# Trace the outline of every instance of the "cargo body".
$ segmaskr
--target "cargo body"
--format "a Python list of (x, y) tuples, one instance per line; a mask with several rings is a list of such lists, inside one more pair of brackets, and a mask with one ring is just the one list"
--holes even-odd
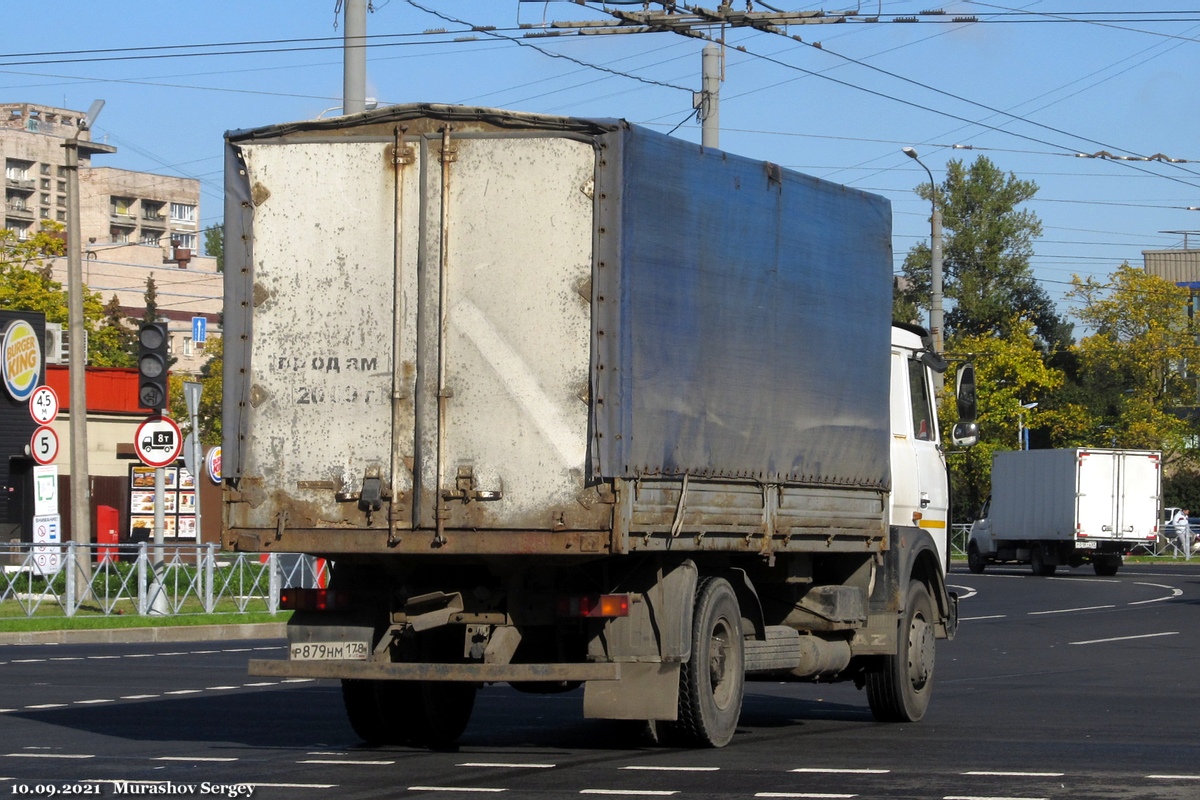
[[(543, 692), (584, 683), (587, 715), (664, 721), (698, 743), (723, 744), (733, 733), (744, 674), (859, 680), (882, 718), (919, 718), (927, 701), (933, 639), (954, 633), (955, 599), (944, 588), (947, 494), (926, 344), (918, 333), (891, 328), (890, 207), (882, 198), (612, 121), (577, 120), (462, 107), (397, 106), (348, 118), (235, 132), (227, 135), (224, 545), (229, 549), (318, 553), (334, 562), (331, 596), (303, 599), (289, 629), (292, 659), (252, 665), (260, 673), (342, 678), (350, 720), (365, 739), (432, 742), (452, 739), (456, 721), (481, 682), (504, 681)], [(439, 711), (386, 725), (396, 707), (412, 705)], [(907, 667), (910, 647), (929, 653), (929, 671)], [(680, 695), (689, 677), (709, 689)]]
[(1153, 545), (1158, 535), (1158, 513), (1161, 497), (1161, 458), (1158, 452), (1110, 449), (1076, 448), (1072, 449), (1001, 452), (994, 455), (991, 497), (982, 517), (973, 524), (967, 548), (972, 571), (979, 572), (989, 563), (1029, 563), (1036, 575), (1051, 575), (1059, 565), (1076, 566), (1091, 562), (1097, 574), (1115, 575), (1124, 557), (1133, 547)]

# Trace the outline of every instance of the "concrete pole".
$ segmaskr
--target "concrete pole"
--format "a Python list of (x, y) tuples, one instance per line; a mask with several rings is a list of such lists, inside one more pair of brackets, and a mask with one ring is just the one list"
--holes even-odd
[(77, 601), (81, 601), (89, 595), (91, 583), (91, 528), (89, 466), (87, 444), (86, 339), (83, 303), (83, 291), (80, 200), (78, 166), (78, 130), (64, 143), (67, 178), (68, 309), (69, 351), (69, 409), (71, 510), (72, 541), (81, 546), (76, 548), (77, 564), (70, 567), (78, 570)]
[(719, 148), (719, 97), (720, 75), (720, 49), (716, 44), (705, 44), (702, 53), (702, 89), (699, 108), (700, 118), (702, 125), (702, 145), (707, 148)]
[(366, 27), (367, 0), (345, 0), (343, 108), (343, 114), (347, 115), (364, 112), (366, 108)]
[[(943, 272), (942, 237), (942, 222), (941, 211), (937, 201), (937, 188), (930, 170), (920, 159), (914, 148), (905, 146), (901, 151), (917, 162), (928, 174), (931, 190), (931, 284), (930, 333), (933, 339), (934, 351), (941, 356), (944, 352)], [(934, 372), (934, 388), (939, 395), (942, 391), (944, 386), (944, 373)]]

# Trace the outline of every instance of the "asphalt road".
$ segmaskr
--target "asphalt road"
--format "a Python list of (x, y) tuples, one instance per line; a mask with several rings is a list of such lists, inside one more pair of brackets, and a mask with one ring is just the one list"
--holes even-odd
[(581, 694), (523, 695), (503, 686), (482, 689), (471, 725), (454, 752), (364, 747), (346, 724), (335, 682), (263, 680), (246, 676), (247, 659), (284, 655), (282, 641), (0, 646), (0, 793), (14, 796), (149, 794), (298, 798), (469, 797), (550, 798), (598, 794), (629, 797), (744, 798), (748, 797), (977, 799), (982, 798), (1200, 798), (1200, 738), (1196, 735), (1200, 673), (1200, 567), (1134, 565), (1107, 579), (1080, 568), (1050, 579), (1032, 577), (1025, 570), (992, 568), (978, 577), (958, 568), (949, 578), (961, 597), (962, 626), (957, 640), (939, 643), (936, 693), (927, 719), (916, 725), (878, 725), (853, 685), (750, 683), (738, 735), (726, 749), (691, 751), (648, 746), (631, 725), (581, 719)]

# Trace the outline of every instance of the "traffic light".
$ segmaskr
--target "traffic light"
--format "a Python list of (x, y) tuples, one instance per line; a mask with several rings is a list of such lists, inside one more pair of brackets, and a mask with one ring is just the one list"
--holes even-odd
[(138, 391), (138, 407), (161, 411), (167, 406), (167, 393), (168, 369), (167, 356), (168, 334), (167, 324), (162, 322), (148, 322), (140, 325), (138, 333), (138, 352), (137, 363), (139, 376)]

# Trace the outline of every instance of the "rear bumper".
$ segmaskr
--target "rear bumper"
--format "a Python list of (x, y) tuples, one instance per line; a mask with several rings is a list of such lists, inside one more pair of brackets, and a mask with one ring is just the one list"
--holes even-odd
[(250, 660), (248, 673), (253, 676), (296, 678), (424, 681), (446, 681), (488, 683), (510, 682), (611, 681), (620, 680), (622, 667), (619, 663), (507, 664), (405, 663), (358, 661), (294, 661), (277, 660)]

